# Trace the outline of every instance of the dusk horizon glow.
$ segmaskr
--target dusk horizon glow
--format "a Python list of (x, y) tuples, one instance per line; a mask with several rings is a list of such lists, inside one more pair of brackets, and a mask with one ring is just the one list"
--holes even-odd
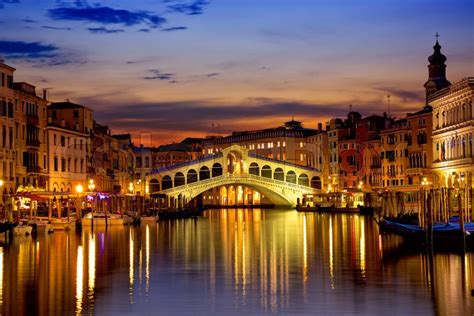
[(37, 86), (37, 92), (47, 88), (51, 102), (68, 100), (91, 108), (98, 123), (109, 125), (114, 133), (132, 133), (137, 141), (139, 133), (152, 133), (153, 145), (180, 141), (186, 137), (204, 137), (212, 133), (228, 134), (234, 131), (274, 127), (294, 117), (307, 127), (315, 128), (318, 122), (326, 122), (329, 118), (343, 116), (348, 112), (349, 106), (365, 115), (388, 112), (386, 96), (390, 94), (392, 114), (399, 116), (421, 109), (425, 105), (423, 84), (427, 79), (427, 57), (432, 54), (436, 31), (441, 34), (439, 40), (447, 60), (447, 78), (454, 83), (474, 72), (474, 52), (473, 1), (461, 0), (447, 3), (440, 1), (415, 1), (408, 3), (385, 1), (374, 3), (367, 1), (299, 1), (296, 5), (294, 1), (142, 0), (129, 3), (122, 1), (56, 1), (0, 0), (0, 7), (0, 54), (8, 65), (17, 68), (15, 81), (25, 81)]

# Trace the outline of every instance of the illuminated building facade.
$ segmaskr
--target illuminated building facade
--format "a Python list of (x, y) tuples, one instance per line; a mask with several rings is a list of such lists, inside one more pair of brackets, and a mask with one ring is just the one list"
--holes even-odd
[(468, 77), (438, 92), (431, 95), (429, 99), (430, 103), (433, 107), (433, 160), (432, 169), (436, 176), (435, 181), (435, 185), (443, 187), (457, 187), (463, 183), (469, 187), (473, 188), (474, 158), (473, 140), (474, 128), (474, 115), (473, 111), (474, 87), (474, 77)]
[(433, 131), (432, 144), (433, 160), (432, 169), (436, 176), (434, 181), (436, 186), (445, 187), (457, 187), (464, 185), (472, 188), (473, 184), (472, 176), (474, 169), (474, 152), (473, 148), (474, 120), (472, 105), (474, 97), (474, 77), (468, 77), (452, 85), (446, 78), (446, 58), (441, 52), (441, 45), (436, 41), (433, 54), (428, 59), (429, 78), (425, 85), (427, 103), (433, 107), (432, 118)]
[(92, 110), (84, 106), (70, 102), (62, 102), (58, 103), (52, 103), (48, 108), (48, 124), (47, 131), (50, 179), (49, 186), (49, 190), (53, 192), (73, 192), (75, 186), (79, 184), (87, 188), (87, 167), (92, 161), (91, 156), (92, 152), (91, 137), (93, 130)]

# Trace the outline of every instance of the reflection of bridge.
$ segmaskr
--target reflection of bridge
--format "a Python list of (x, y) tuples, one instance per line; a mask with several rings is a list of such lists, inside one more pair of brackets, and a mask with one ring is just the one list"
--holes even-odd
[(150, 194), (166, 195), (168, 206), (173, 207), (182, 207), (188, 204), (194, 198), (210, 189), (223, 186), (243, 186), (251, 188), (264, 195), (274, 204), (280, 206), (295, 206), (298, 198), (302, 198), (303, 194), (317, 193), (322, 187), (319, 170), (312, 168), (251, 154), (247, 150), (237, 145), (223, 149), (220, 153), (197, 160), (153, 171), (147, 178)]

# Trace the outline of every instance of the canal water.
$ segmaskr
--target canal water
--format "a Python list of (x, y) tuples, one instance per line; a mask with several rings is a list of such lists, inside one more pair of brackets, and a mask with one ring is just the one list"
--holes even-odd
[(196, 315), (229, 315), (242, 313), (263, 314), (313, 314), (330, 315), (353, 314), (376, 315), (471, 315), (474, 311), (474, 301), (470, 290), (474, 288), (474, 254), (438, 253), (428, 254), (420, 250), (407, 248), (397, 236), (381, 236), (375, 222), (369, 217), (350, 215), (304, 214), (289, 210), (229, 210), (208, 210), (203, 217), (193, 220), (162, 221), (156, 224), (143, 224), (139, 227), (114, 227), (107, 229), (85, 229), (80, 233), (57, 232), (48, 236), (16, 238), (11, 246), (2, 245), (0, 252), (0, 315), (62, 315), (85, 314), (112, 315), (133, 314)]

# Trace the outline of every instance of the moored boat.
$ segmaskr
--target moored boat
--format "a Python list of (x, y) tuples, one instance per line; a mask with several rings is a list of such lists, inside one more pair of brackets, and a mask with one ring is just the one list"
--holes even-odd
[(109, 214), (105, 215), (106, 213), (98, 212), (96, 213), (88, 213), (82, 218), (81, 222), (83, 226), (87, 226), (96, 225), (124, 225), (131, 224), (134, 219), (126, 215)]

